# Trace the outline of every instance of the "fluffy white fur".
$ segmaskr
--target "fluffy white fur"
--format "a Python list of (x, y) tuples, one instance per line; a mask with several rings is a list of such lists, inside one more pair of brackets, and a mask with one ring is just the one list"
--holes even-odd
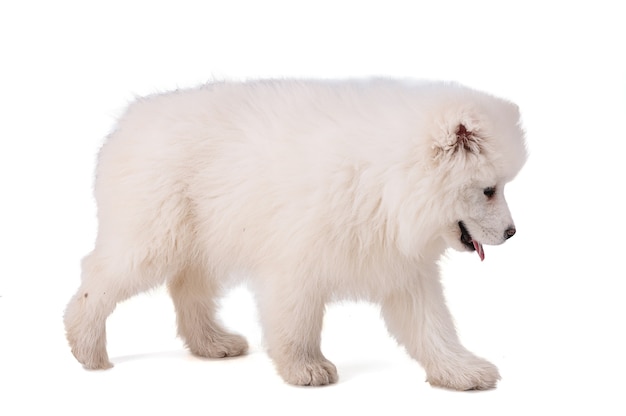
[(389, 331), (424, 368), (431, 384), (460, 390), (493, 388), (500, 377), (496, 366), (466, 350), (459, 341), (441, 289), (437, 261), (447, 248), (482, 251), (482, 244), (500, 244), (515, 231), (502, 191), (505, 183), (512, 179), (524, 164), (526, 153), (517, 107), (507, 101), (456, 84), (373, 81), (264, 81), (244, 83), (216, 83), (193, 89), (152, 96), (132, 104), (100, 151), (95, 188), (99, 225), (95, 248), (82, 262), (82, 284), (66, 308), (65, 326), (73, 354), (87, 369), (111, 368), (106, 349), (105, 322), (118, 302), (166, 282), (176, 307), (179, 334), (193, 354), (208, 357), (236, 356), (247, 352), (247, 340), (224, 329), (216, 319), (216, 299), (245, 275), (255, 294), (270, 356), (283, 380), (296, 385), (323, 385), (337, 381), (337, 369), (320, 351), (320, 335), (326, 302), (338, 299), (364, 299), (379, 303)]

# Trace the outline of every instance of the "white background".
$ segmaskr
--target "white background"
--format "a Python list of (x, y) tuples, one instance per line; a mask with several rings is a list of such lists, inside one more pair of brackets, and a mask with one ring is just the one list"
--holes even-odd
[[(540, 1), (314, 1), (209, 1), (193, 3), (179, 0), (170, 2), (3, 2), (0, 14), (0, 414), (241, 414), (568, 414), (625, 414), (626, 363), (624, 266), (626, 98), (625, 32), (620, 2)], [(452, 253), (442, 266), (448, 300), (465, 345), (499, 365), (503, 379), (495, 391), (462, 394), (428, 386), (423, 370), (389, 339), (375, 307), (364, 304), (332, 305), (325, 321), (323, 352), (339, 367), (340, 383), (326, 388), (295, 388), (282, 383), (265, 354), (250, 295), (241, 288), (224, 302), (224, 323), (249, 337), (252, 352), (246, 357), (221, 361), (192, 358), (175, 336), (174, 310), (163, 289), (122, 303), (108, 321), (109, 353), (116, 367), (106, 372), (85, 372), (71, 355), (63, 336), (62, 310), (79, 283), (79, 259), (91, 249), (97, 227), (91, 189), (97, 149), (133, 96), (201, 84), (215, 78), (241, 79), (265, 77), (359, 77), (376, 75), (455, 80), (516, 101), (522, 109), (531, 155), (528, 164), (506, 191), (519, 233), (502, 247), (487, 247), (484, 264), (475, 255)]]

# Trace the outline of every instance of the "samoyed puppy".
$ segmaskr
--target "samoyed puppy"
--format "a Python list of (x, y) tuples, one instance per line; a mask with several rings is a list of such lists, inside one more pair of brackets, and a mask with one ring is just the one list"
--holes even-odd
[(216, 317), (217, 300), (229, 287), (246, 280), (255, 294), (268, 352), (283, 380), (294, 385), (324, 385), (338, 381), (337, 368), (321, 353), (320, 342), (325, 304), (342, 298), (377, 302), (390, 334), (424, 367), (430, 384), (460, 390), (493, 388), (500, 377), (497, 367), (462, 347), (443, 296), (437, 262), (447, 248), (477, 253), (484, 260), (484, 245), (502, 244), (516, 232), (504, 195), (505, 184), (515, 177), (527, 158), (518, 108), (510, 102), (454, 83), (397, 81), (378, 79), (353, 81), (304, 81), (288, 80), (214, 83), (197, 88), (146, 97), (131, 105), (99, 152), (95, 189), (99, 227), (94, 249), (82, 262), (82, 283), (68, 305), (63, 319), (72, 353), (87, 369), (111, 368), (106, 348), (105, 322), (117, 303), (166, 282), (176, 310), (178, 333), (193, 354), (204, 357), (231, 357), (247, 352), (246, 339), (225, 329)]

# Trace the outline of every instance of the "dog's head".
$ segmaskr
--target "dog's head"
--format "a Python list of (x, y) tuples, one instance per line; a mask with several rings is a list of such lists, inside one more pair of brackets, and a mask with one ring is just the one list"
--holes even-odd
[(483, 244), (492, 245), (502, 244), (517, 232), (504, 196), (504, 185), (515, 177), (525, 162), (527, 157), (523, 132), (520, 126), (518, 108), (511, 103), (492, 97), (483, 97), (476, 105), (457, 108), (451, 107), (438, 122), (431, 149), (434, 168), (442, 179), (440, 204), (445, 213), (442, 236), (448, 246), (463, 251), (476, 251), (482, 261), (484, 257)]

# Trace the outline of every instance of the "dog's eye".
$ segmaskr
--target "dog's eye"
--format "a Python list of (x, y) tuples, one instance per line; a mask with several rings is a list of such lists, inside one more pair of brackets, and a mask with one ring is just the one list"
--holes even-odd
[(493, 197), (496, 191), (495, 187), (486, 187), (488, 188), (484, 188), (483, 192), (485, 196), (486, 196), (489, 198)]

